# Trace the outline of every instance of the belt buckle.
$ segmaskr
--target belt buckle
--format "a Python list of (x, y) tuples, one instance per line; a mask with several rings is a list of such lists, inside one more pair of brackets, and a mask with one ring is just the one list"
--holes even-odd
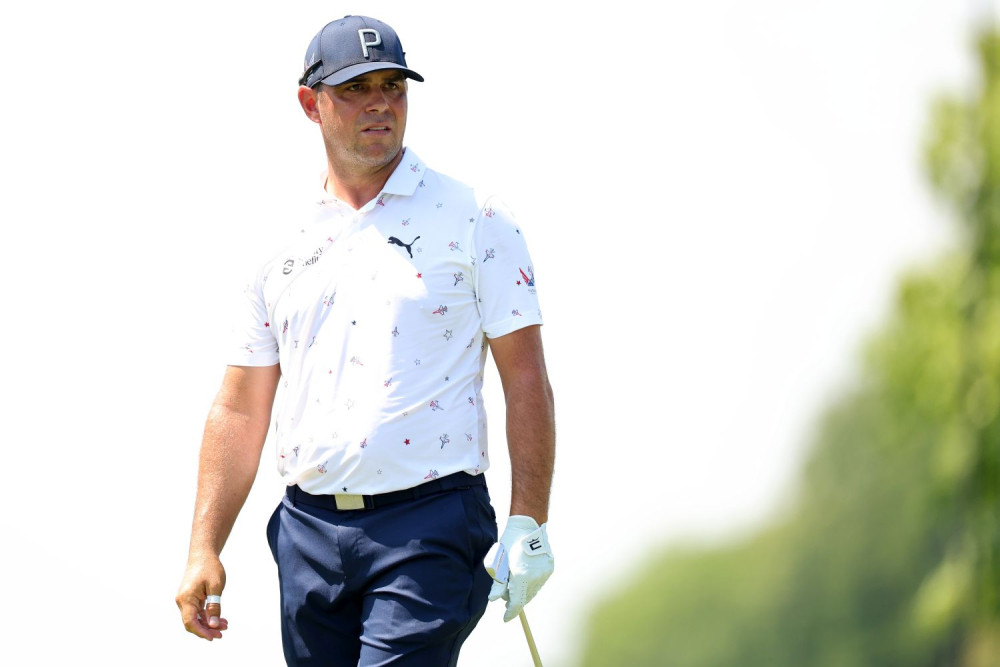
[(365, 507), (364, 496), (360, 494), (335, 494), (333, 495), (337, 511), (338, 510), (349, 510), (364, 509)]

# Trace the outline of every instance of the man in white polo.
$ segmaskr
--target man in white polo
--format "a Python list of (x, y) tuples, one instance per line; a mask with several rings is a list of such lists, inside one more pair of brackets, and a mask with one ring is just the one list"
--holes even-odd
[[(225, 575), (219, 556), (253, 480), (272, 414), (278, 467), (289, 488), (267, 526), (268, 541), (279, 569), (284, 653), (289, 665), (455, 664), (462, 644), (485, 610), (487, 599), (507, 599), (506, 621), (514, 618), (552, 573), (553, 561), (545, 528), (554, 455), (553, 401), (543, 358), (534, 271), (522, 230), (497, 198), (478, 199), (472, 189), (433, 170), (403, 143), (407, 109), (407, 79), (424, 80), (407, 66), (398, 37), (388, 25), (367, 17), (349, 16), (324, 26), (309, 46), (297, 96), (307, 117), (320, 126), (329, 162), (324, 196), (291, 244), (262, 265), (241, 296), (229, 366), (207, 422), (200, 458), (198, 491), (188, 567), (176, 599), (187, 631), (211, 641), (229, 627), (220, 614)], [(509, 555), (509, 583), (492, 583), (481, 562), (498, 535), (483, 473), (489, 466), (486, 414), (480, 391), (489, 346), (504, 386), (513, 487), (509, 523), (500, 539)]]

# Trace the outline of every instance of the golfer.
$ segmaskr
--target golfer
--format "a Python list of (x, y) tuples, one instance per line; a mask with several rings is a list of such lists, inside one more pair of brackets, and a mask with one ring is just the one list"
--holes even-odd
[[(407, 65), (401, 43), (390, 25), (363, 16), (348, 16), (325, 25), (308, 46), (297, 98), (306, 117), (318, 125), (329, 161), (320, 200), (304, 218), (289, 218), (295, 235), (251, 276), (238, 300), (233, 343), (221, 389), (209, 413), (201, 449), (195, 512), (187, 569), (176, 599), (186, 630), (209, 641), (222, 637), (228, 626), (220, 602), (227, 579), (219, 556), (251, 487), (268, 429), (273, 427), (277, 469), (289, 486), (267, 525), (267, 539), (278, 569), (284, 654), (289, 665), (453, 665), (490, 599), (505, 598), (508, 622), (535, 595), (554, 568), (545, 528), (554, 456), (553, 400), (543, 357), (534, 266), (528, 254), (524, 231), (501, 200), (487, 197), (435, 170), (404, 144), (409, 82), (424, 79)], [(507, 411), (507, 439), (512, 471), (510, 519), (500, 539), (509, 557), (509, 582), (492, 582), (482, 560), (498, 537), (484, 475), (490, 464), (482, 384), (488, 349), (501, 376)]]

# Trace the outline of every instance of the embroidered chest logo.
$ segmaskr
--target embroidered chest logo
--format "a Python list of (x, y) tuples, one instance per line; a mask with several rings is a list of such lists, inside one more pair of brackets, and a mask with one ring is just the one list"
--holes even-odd
[(397, 245), (406, 249), (411, 259), (413, 255), (411, 247), (420, 237), (419, 235), (412, 241), (408, 244), (404, 243), (400, 240), (393, 236), (389, 236), (387, 243)]

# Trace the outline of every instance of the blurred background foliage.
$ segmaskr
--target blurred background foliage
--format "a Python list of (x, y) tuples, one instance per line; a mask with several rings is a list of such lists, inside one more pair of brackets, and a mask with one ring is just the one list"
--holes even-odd
[(861, 377), (822, 417), (787, 513), (748, 538), (720, 548), (674, 548), (651, 559), (622, 590), (595, 605), (589, 621), (584, 666), (624, 665), (805, 667), (922, 666), (1000, 667), (1000, 256), (1000, 35), (994, 30), (981, 33), (977, 42), (981, 78), (966, 98), (948, 97), (935, 101), (924, 152), (929, 181), (959, 223), (961, 242), (932, 266), (903, 277), (887, 325), (864, 345)]

